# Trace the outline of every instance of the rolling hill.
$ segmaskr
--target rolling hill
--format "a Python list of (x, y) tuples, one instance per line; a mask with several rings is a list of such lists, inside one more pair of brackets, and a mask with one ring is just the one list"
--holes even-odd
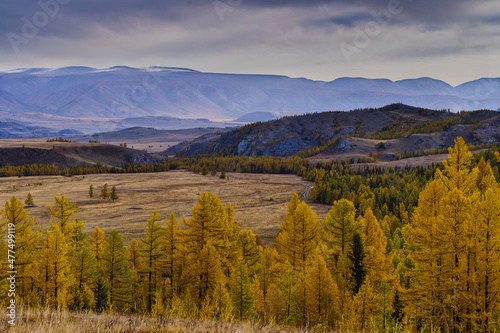
[(64, 142), (49, 142), (39, 139), (11, 139), (9, 140), (0, 140), (0, 166), (7, 166), (5, 165), (17, 166), (33, 164), (53, 164), (62, 168), (69, 168), (76, 164), (82, 165), (84, 163), (93, 165), (99, 163), (112, 166), (119, 167), (124, 164), (143, 163), (157, 163), (153, 157), (142, 150), (133, 149), (114, 145), (90, 143)]

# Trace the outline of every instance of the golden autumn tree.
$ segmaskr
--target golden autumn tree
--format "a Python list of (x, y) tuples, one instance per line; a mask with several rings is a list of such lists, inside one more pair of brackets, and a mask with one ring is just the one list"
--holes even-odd
[(367, 207), (365, 214), (361, 220), (363, 241), (365, 253), (364, 264), (369, 277), (376, 287), (377, 287), (389, 272), (389, 264), (385, 254), (387, 242), (379, 222), (373, 214), (371, 209)]
[(237, 247), (239, 254), (241, 258), (244, 262), (247, 267), (249, 276), (253, 276), (258, 273), (259, 268), (259, 264), (261, 256), (262, 247), (258, 246), (256, 240), (256, 235), (250, 230), (245, 230), (240, 231), (238, 235), (237, 242)]
[(108, 302), (108, 291), (107, 282), (105, 276), (105, 264), (104, 257), (106, 242), (105, 234), (103, 230), (96, 226), (89, 237), (89, 241), (92, 253), (95, 259), (95, 267), (96, 271), (93, 280), (94, 304), (94, 308), (96, 312), (101, 312), (106, 310)]
[(165, 227), (162, 242), (164, 256), (163, 263), (163, 268), (165, 272), (165, 276), (169, 279), (170, 298), (174, 293), (178, 292), (178, 280), (180, 277), (180, 267), (181, 235), (181, 230), (179, 226), (178, 221), (173, 211), (170, 215)]
[(231, 275), (230, 282), (230, 292), (233, 308), (233, 312), (236, 318), (240, 320), (246, 319), (252, 316), (254, 311), (254, 298), (251, 291), (252, 284), (249, 276), (245, 261), (240, 259), (236, 265)]
[(256, 301), (256, 311), (263, 319), (267, 318), (270, 311), (269, 296), (272, 286), (276, 279), (279, 273), (279, 265), (276, 261), (276, 257), (278, 257), (277, 251), (271, 247), (266, 247), (261, 253), (259, 263), (259, 269), (255, 279), (258, 283), (253, 290)]
[(360, 289), (358, 293), (354, 296), (352, 305), (354, 310), (354, 330), (361, 332), (370, 331), (370, 324), (372, 323), (376, 313), (377, 305), (376, 294), (369, 280), (365, 280)]
[(15, 241), (14, 246), (8, 248), (9, 252), (5, 246), (5, 261), (9, 258), (6, 254), (11, 254), (14, 260), (15, 269), (5, 269), (2, 273), (3, 275), (6, 271), (15, 270), (19, 273), (16, 274), (16, 286), (17, 294), (22, 300), (28, 304), (35, 304), (36, 295), (32, 291), (36, 289), (35, 282), (36, 268), (35, 264), (38, 254), (37, 248), (41, 239), (41, 229), (34, 230), (34, 219), (29, 216), (28, 212), (17, 198), (13, 196), (10, 201), (6, 202), (4, 208), (0, 213), (1, 218), (0, 223), (0, 229), (6, 229), (10, 228), (15, 230)]
[(236, 239), (239, 229), (233, 217), (233, 210), (230, 204), (226, 209), (214, 193), (201, 193), (200, 197), (191, 211), (192, 217), (188, 219), (183, 219), (183, 224), (186, 228), (181, 234), (183, 245), (181, 255), (184, 261), (182, 275), (183, 284), (182, 289), (190, 292), (191, 297), (199, 306), (205, 300), (206, 296), (211, 294), (213, 289), (217, 272), (220, 268), (228, 277), (236, 254)]
[(276, 246), (277, 250), (280, 255), (283, 262), (288, 262), (297, 270), (303, 270), (306, 264), (306, 259), (312, 255), (317, 244), (318, 236), (320, 231), (316, 213), (314, 213), (306, 203), (299, 200), (295, 193), (287, 208), (287, 214), (280, 226), (280, 230), (276, 238)]
[(70, 266), (67, 259), (67, 255), (69, 244), (67, 237), (65, 237), (58, 224), (54, 224), (51, 230), (47, 230), (44, 235), (38, 267), (39, 268), (37, 285), (39, 286), (41, 292), (40, 297), (43, 303), (50, 307), (59, 309), (65, 307), (68, 288), (72, 281), (73, 276), (70, 271)]
[(74, 278), (68, 288), (69, 292), (69, 298), (68, 305), (70, 309), (80, 310), (85, 309), (89, 309), (93, 306), (94, 296), (92, 289), (94, 277), (96, 273), (96, 268), (95, 257), (92, 252), (90, 245), (87, 240), (88, 235), (84, 230), (85, 223), (77, 218), (70, 224), (68, 255), (68, 261)]
[(103, 256), (104, 268), (103, 273), (106, 280), (109, 292), (108, 305), (108, 310), (125, 311), (129, 308), (131, 302), (130, 297), (129, 283), (130, 279), (129, 271), (127, 263), (127, 252), (124, 246), (123, 240), (120, 234), (113, 229), (110, 234), (106, 239), (105, 250)]
[(310, 324), (321, 324), (332, 325), (335, 321), (338, 310), (337, 302), (338, 294), (338, 289), (328, 269), (321, 253), (318, 248), (315, 254), (314, 259), (308, 266), (306, 279), (307, 297), (307, 317)]
[(143, 263), (143, 270), (146, 276), (146, 280), (147, 300), (146, 304), (148, 313), (151, 311), (157, 289), (158, 283), (158, 276), (160, 259), (163, 255), (162, 242), (163, 230), (158, 223), (159, 216), (156, 208), (150, 215), (150, 217), (147, 221), (147, 227), (145, 231), (145, 237), (140, 240), (140, 251)]
[(60, 228), (64, 235), (67, 236), (70, 230), (69, 226), (72, 221), (72, 217), (78, 210), (77, 205), (76, 207), (76, 202), (70, 203), (68, 202), (66, 197), (63, 195), (59, 197), (54, 195), (54, 199), (55, 203), (54, 206), (50, 205), (48, 206), (52, 220), (53, 218), (52, 225), (57, 224)]
[(406, 227), (404, 231), (411, 251), (410, 256), (415, 262), (415, 268), (412, 304), (415, 320), (421, 320), (442, 330), (448, 329), (469, 332), (474, 331), (479, 327), (486, 328), (491, 317), (485, 309), (495, 307), (499, 298), (490, 294), (491, 288), (486, 292), (486, 286), (498, 276), (498, 256), (492, 251), (496, 246), (496, 225), (499, 215), (495, 192), (498, 187), (486, 163), (480, 162), (477, 168), (470, 170), (471, 156), (462, 138), (457, 138), (454, 148), (450, 148), (449, 161), (444, 164), (444, 171), (437, 171), (435, 178), (420, 195), (418, 207), (415, 211), (411, 225)]
[(143, 268), (143, 264), (141, 255), (140, 250), (140, 244), (138, 240), (134, 238), (135, 239), (130, 240), (128, 248), (128, 261), (130, 276), (130, 287), (132, 302), (132, 309), (135, 313), (140, 310), (144, 310), (143, 306), (145, 297), (144, 288), (144, 279)]
[(232, 317), (233, 309), (231, 296), (228, 290), (225, 276), (221, 269), (217, 274), (215, 279), (213, 292), (211, 298), (212, 317), (215, 319), (221, 319), (227, 321)]
[(499, 297), (497, 291), (500, 287), (500, 189), (495, 179), (490, 165), (482, 159), (478, 165), (478, 176), (476, 182), (479, 193), (479, 199), (475, 201), (474, 210), (477, 214), (476, 230), (477, 239), (476, 243), (477, 261), (477, 287), (478, 294), (475, 299), (479, 316), (477, 319), (479, 329), (486, 331), (491, 329), (491, 321), (492, 315), (499, 302)]
[(216, 285), (218, 275), (221, 274), (222, 270), (218, 253), (216, 249), (212, 244), (210, 240), (208, 242), (196, 257), (190, 257), (188, 261), (185, 264), (182, 278), (185, 282), (185, 290), (190, 294), (192, 299), (198, 307), (209, 297), (211, 296)]
[(345, 298), (345, 293), (349, 290), (350, 272), (350, 268), (351, 264), (348, 255), (353, 236), (359, 228), (358, 224), (355, 220), (355, 214), (356, 210), (352, 202), (346, 199), (342, 199), (338, 201), (335, 201), (322, 224), (321, 236), (322, 242), (327, 245), (326, 256), (327, 265), (330, 270), (339, 289)]

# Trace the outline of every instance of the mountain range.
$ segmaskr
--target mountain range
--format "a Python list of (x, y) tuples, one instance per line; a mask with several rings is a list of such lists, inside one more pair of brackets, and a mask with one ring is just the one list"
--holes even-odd
[(54, 69), (39, 68), (21, 69), (0, 72), (0, 121), (14, 121), (23, 126), (40, 126), (49, 128), (56, 132), (69, 129), (88, 134), (126, 128), (136, 125), (170, 129), (197, 127), (226, 127), (230, 121), (246, 122), (265, 121), (287, 115), (300, 114), (332, 110), (341, 111), (381, 106), (393, 103), (402, 103), (415, 106), (436, 109), (448, 109), (452, 111), (485, 109), (500, 110), (500, 78), (483, 78), (454, 87), (442, 81), (430, 78), (424, 78), (393, 81), (387, 79), (341, 78), (328, 82), (274, 75), (253, 75), (205, 73), (189, 69), (160, 67), (136, 68), (119, 66), (105, 69), (98, 69), (86, 67), (69, 67)]

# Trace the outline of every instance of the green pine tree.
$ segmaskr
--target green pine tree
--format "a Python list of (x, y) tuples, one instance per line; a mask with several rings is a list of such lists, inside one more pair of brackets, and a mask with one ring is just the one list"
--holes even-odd
[(118, 199), (117, 191), (116, 186), (113, 186), (111, 190), (110, 197), (111, 198), (113, 202)]
[(34, 201), (31, 193), (29, 192), (25, 201), (25, 205), (28, 206), (34, 206)]
[(352, 270), (352, 289), (355, 295), (359, 291), (365, 279), (366, 274), (366, 270), (364, 266), (364, 259), (366, 255), (364, 249), (361, 237), (359, 233), (355, 233), (352, 239), (351, 247), (348, 257), (352, 263), (351, 272)]

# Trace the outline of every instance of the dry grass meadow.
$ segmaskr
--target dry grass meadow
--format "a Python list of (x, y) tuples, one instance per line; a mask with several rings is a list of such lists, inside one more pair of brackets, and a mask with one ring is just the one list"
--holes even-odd
[[(120, 232), (125, 241), (143, 236), (147, 218), (154, 209), (158, 209), (160, 216), (160, 224), (164, 225), (170, 212), (174, 212), (178, 218), (190, 216), (190, 210), (202, 192), (212, 192), (219, 196), (224, 205), (231, 202), (235, 210), (235, 217), (242, 229), (250, 229), (260, 236), (264, 244), (272, 244), (280, 223), (286, 213), (286, 206), (294, 192), (305, 194), (313, 184), (293, 175), (248, 174), (228, 173), (228, 179), (194, 174), (188, 171), (178, 170), (161, 173), (135, 174), (106, 174), (65, 177), (58, 176), (21, 177), (0, 178), (0, 203), (4, 203), (14, 195), (23, 202), (31, 191), (36, 206), (28, 208), (30, 215), (35, 217), (35, 222), (45, 228), (50, 224), (50, 215), (47, 206), (54, 203), (54, 195), (65, 195), (71, 203), (75, 201), (80, 211), (75, 215), (85, 221), (88, 231), (99, 225), (107, 234), (114, 229)], [(119, 199), (113, 203), (110, 199), (104, 200), (99, 198), (101, 186), (106, 183), (117, 188)], [(320, 219), (324, 219), (329, 209), (327, 205), (308, 202)], [(94, 199), (89, 198), (88, 193), (90, 184), (94, 185)]]
[(129, 315), (113, 314), (101, 314), (82, 312), (56, 311), (48, 309), (34, 308), (30, 309), (20, 308), (17, 314), (16, 325), (12, 326), (7, 323), (8, 317), (4, 315), (0, 318), (0, 332), (23, 333), (100, 333), (108, 332), (117, 333), (149, 332), (178, 333), (200, 333), (204, 332), (223, 333), (248, 333), (252, 332), (273, 333), (284, 332), (297, 333), (313, 333), (328, 332), (328, 330), (320, 328), (312, 329), (276, 326), (271, 324), (264, 325), (258, 322), (229, 322), (201, 319), (182, 319), (168, 316), (156, 317), (149, 315), (133, 314)]

